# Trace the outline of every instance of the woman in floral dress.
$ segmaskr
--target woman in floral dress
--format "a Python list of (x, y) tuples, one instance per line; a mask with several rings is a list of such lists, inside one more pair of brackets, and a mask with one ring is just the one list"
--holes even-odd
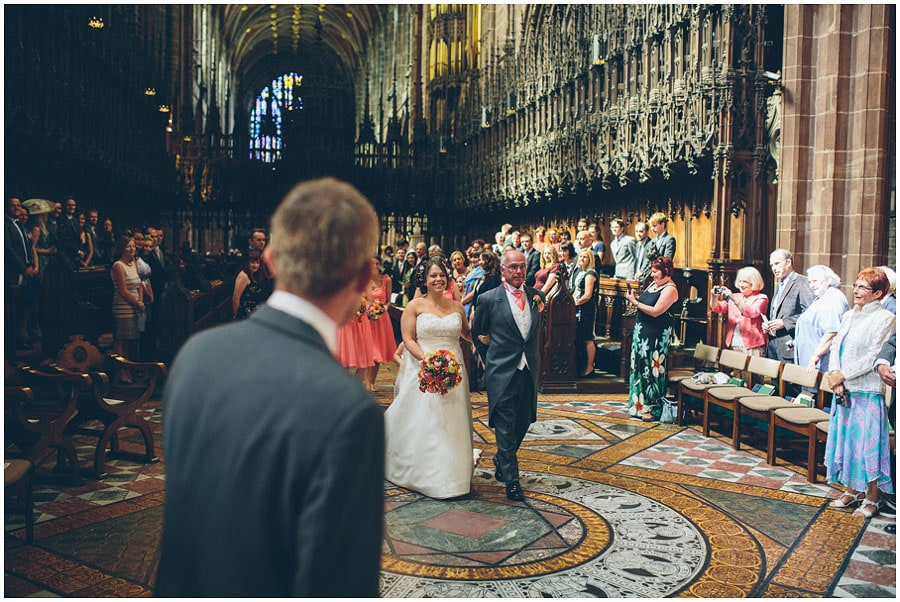
[(678, 299), (677, 289), (671, 277), (674, 271), (672, 261), (668, 257), (659, 256), (651, 264), (652, 282), (638, 298), (630, 287), (625, 297), (637, 310), (631, 354), (631, 367), (629, 387), (629, 414), (647, 422), (659, 420), (667, 389), (667, 363), (669, 346), (673, 331), (674, 317), (670, 309)]

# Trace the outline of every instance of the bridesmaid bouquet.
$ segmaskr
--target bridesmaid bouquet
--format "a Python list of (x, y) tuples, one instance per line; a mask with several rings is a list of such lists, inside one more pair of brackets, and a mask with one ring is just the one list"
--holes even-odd
[(366, 315), (370, 321), (374, 321), (381, 317), (386, 311), (386, 306), (376, 299), (374, 300), (367, 306)]
[(461, 382), (461, 371), (460, 366), (452, 352), (448, 350), (441, 349), (425, 355), (422, 361), (422, 366), (418, 374), (420, 391), (445, 395)]
[(366, 315), (368, 311), (368, 304), (364, 296), (361, 300), (360, 305), (355, 314), (354, 319), (360, 321), (362, 317)]

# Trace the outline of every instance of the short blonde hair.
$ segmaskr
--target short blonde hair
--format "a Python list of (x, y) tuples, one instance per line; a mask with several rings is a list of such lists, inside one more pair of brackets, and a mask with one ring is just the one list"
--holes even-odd
[(582, 249), (578, 254), (578, 259), (579, 261), (582, 255), (587, 255), (589, 259), (588, 264), (588, 269), (595, 269), (595, 255), (592, 249)]
[(290, 190), (273, 215), (270, 228), (272, 233), (271, 252), (274, 262), (278, 287), (298, 295), (315, 299), (331, 297), (356, 278), (364, 267), (371, 265), (372, 251), (377, 248), (379, 229), (377, 216), (371, 204), (356, 188), (347, 183), (329, 177), (300, 183)]
[(668, 217), (663, 212), (657, 212), (649, 217), (648, 222), (651, 226), (659, 223), (668, 224)]
[(741, 280), (745, 280), (750, 284), (752, 292), (760, 292), (764, 287), (764, 281), (760, 272), (755, 268), (751, 266), (747, 266), (738, 270), (735, 276), (735, 281)]

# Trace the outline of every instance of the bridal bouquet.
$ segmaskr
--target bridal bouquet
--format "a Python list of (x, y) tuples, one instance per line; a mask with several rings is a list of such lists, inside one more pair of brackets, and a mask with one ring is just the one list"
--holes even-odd
[(366, 315), (370, 321), (374, 321), (381, 317), (385, 313), (386, 309), (386, 305), (375, 299), (367, 306)]
[(445, 395), (459, 384), (462, 378), (460, 365), (451, 351), (442, 349), (425, 355), (422, 361), (422, 366), (418, 374), (420, 391)]

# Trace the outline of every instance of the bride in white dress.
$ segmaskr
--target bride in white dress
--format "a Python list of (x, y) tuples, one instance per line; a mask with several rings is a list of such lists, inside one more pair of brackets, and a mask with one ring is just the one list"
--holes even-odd
[[(445, 499), (469, 494), (474, 467), (471, 406), (467, 376), (459, 341), (461, 336), (469, 340), (470, 330), (462, 304), (443, 296), (449, 279), (446, 269), (440, 261), (429, 261), (425, 274), (425, 295), (411, 301), (404, 310), (401, 327), (405, 349), (403, 362), (398, 372), (395, 398), (385, 414), (386, 438), (386, 479), (396, 485), (419, 492), (431, 498)], [(439, 349), (448, 349), (456, 356), (462, 371), (462, 381), (445, 395), (420, 392), (418, 374), (424, 355)]]

